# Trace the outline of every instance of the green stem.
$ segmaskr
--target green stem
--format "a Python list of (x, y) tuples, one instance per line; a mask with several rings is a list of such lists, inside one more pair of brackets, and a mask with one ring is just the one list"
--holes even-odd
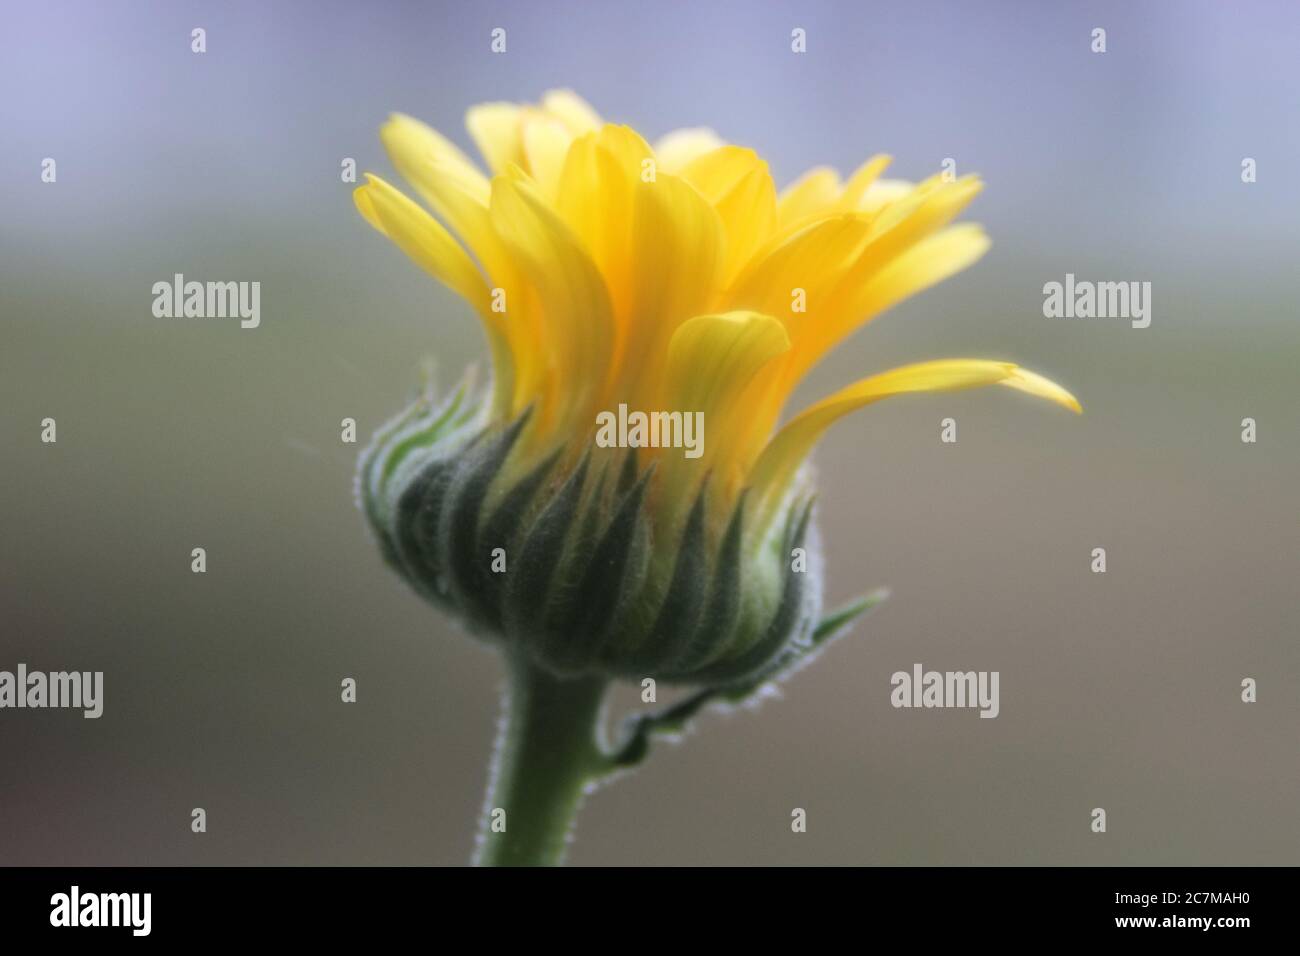
[(504, 704), (504, 715), (493, 760), (474, 862), (478, 865), (557, 865), (562, 862), (573, 821), (587, 785), (611, 767), (598, 742), (598, 727), (607, 680), (600, 678), (561, 679), (535, 665), (524, 653), (507, 655), (509, 681)]

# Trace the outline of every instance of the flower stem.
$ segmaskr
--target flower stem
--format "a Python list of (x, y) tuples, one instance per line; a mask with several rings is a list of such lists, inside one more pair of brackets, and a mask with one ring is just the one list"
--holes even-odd
[(534, 664), (525, 653), (507, 654), (509, 682), (503, 704), (504, 712), (492, 764), (474, 862), (478, 865), (503, 866), (558, 865), (562, 862), (575, 815), (588, 783), (610, 768), (596, 737), (607, 680), (588, 677), (569, 679), (557, 677)]

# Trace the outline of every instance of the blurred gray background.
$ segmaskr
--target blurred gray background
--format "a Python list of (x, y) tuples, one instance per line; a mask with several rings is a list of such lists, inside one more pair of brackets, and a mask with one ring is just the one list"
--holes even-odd
[[(608, 117), (654, 135), (700, 123), (765, 154), (780, 185), (819, 162), (849, 171), (874, 150), (894, 153), (893, 174), (921, 179), (948, 157), (988, 182), (967, 218), (985, 223), (995, 245), (980, 265), (877, 320), (820, 368), (800, 394), (807, 400), (895, 363), (947, 356), (1007, 357), (1060, 380), (1083, 400), (1083, 418), (1001, 391), (899, 399), (852, 417), (818, 451), (831, 603), (887, 583), (893, 598), (759, 712), (707, 716), (682, 746), (661, 746), (641, 773), (597, 793), (583, 811), (571, 862), (591, 864), (1294, 864), (1300, 859), (1297, 442), (1297, 285), (1300, 9), (1286, 2), (954, 3), (7, 3), (0, 45), (0, 271), (0, 492), (0, 668), (104, 670), (106, 714), (0, 710), (0, 862), (12, 864), (457, 864), (467, 860), (497, 714), (500, 662), (457, 633), (383, 568), (350, 495), (356, 447), (339, 443), (339, 419), (354, 416), (364, 436), (402, 405), (430, 354), (448, 381), (486, 351), (471, 313), (359, 220), (338, 170), (343, 156), (388, 175), (376, 129), (393, 109), (420, 116), (465, 144), (463, 109), (485, 99), (534, 100), (550, 86), (574, 87)], [(891, 709), (889, 674), (912, 666), (1001, 671), (1001, 715)], [(151, 285), (173, 276), (262, 282), (262, 326), (153, 318)], [(1082, 279), (1151, 281), (1154, 323), (1044, 319), (1041, 287), (1070, 271)], [(508, 28), (509, 53), (488, 53), (494, 26)], [(1089, 832), (1091, 808), (1107, 808), (1109, 833)], [(209, 833), (190, 833), (190, 808), (207, 809)], [(1259, 680), (1258, 704), (1239, 701), (1242, 677)], [(39, 443), (43, 417), (58, 419), (58, 444)], [(792, 27), (807, 29), (808, 53), (788, 52)], [(1089, 572), (1092, 548), (1108, 549), (1108, 574)], [(342, 677), (358, 679), (358, 703), (339, 702)], [(957, 445), (937, 440), (945, 416), (958, 419)], [(790, 833), (791, 807), (808, 810), (808, 833)], [(194, 546), (208, 549), (208, 573), (189, 572)], [(1108, 53), (1089, 52), (1092, 28), (1108, 30)], [(208, 53), (189, 52), (193, 27), (207, 29)], [(1258, 160), (1258, 183), (1241, 183), (1242, 157)], [(40, 182), (42, 158), (58, 160), (58, 183)], [(1258, 444), (1238, 438), (1245, 416), (1258, 420)]]

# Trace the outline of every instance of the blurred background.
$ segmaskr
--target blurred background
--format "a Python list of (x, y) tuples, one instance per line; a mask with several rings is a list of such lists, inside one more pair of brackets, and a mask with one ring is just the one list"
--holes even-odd
[[(853, 417), (833, 431), (818, 453), (831, 604), (884, 584), (893, 598), (758, 711), (706, 716), (681, 746), (661, 745), (645, 769), (588, 800), (570, 859), (577, 864), (1295, 864), (1300, 853), (1300, 705), (1296, 250), (1300, 232), (1300, 9), (1286, 2), (478, 3), (74, 2), (6, 3), (0, 95), (0, 396), (0, 668), (104, 670), (106, 713), (0, 710), (0, 862), (8, 864), (462, 864), (470, 853), (503, 676), (496, 656), (460, 635), (384, 569), (351, 498), (356, 447), (340, 444), (339, 419), (354, 417), (364, 438), (405, 402), (430, 354), (447, 382), (486, 351), (471, 312), (359, 220), (339, 163), (391, 174), (376, 132), (390, 110), (418, 115), (469, 148), (462, 112), (483, 99), (534, 100), (549, 87), (573, 87), (606, 116), (655, 137), (677, 126), (706, 125), (766, 156), (780, 185), (822, 162), (847, 173), (876, 150), (896, 156), (891, 174), (919, 180), (949, 158), (988, 183), (966, 218), (984, 223), (995, 245), (979, 265), (878, 319), (818, 370), (800, 394), (811, 399), (892, 364), (954, 355), (1009, 358), (1058, 379), (1083, 400), (1082, 418), (1001, 390), (899, 399)], [(918, 663), (939, 670), (1000, 670), (1002, 714), (891, 708), (889, 675)], [(260, 280), (262, 324), (153, 318), (151, 285), (178, 272), (195, 279)], [(1151, 281), (1153, 322), (1044, 319), (1042, 286), (1070, 272), (1082, 279)], [(508, 54), (489, 53), (490, 30), (508, 29)], [(207, 809), (208, 834), (190, 833), (190, 808)], [(959, 442), (940, 444), (940, 419), (957, 419)], [(1240, 702), (1242, 678), (1258, 679), (1259, 703)], [(207, 548), (207, 574), (190, 573), (190, 550)], [(1107, 809), (1108, 833), (1090, 833), (1091, 808)], [(1108, 573), (1090, 573), (1092, 548), (1107, 548)], [(39, 442), (44, 417), (57, 418), (58, 444)], [(791, 808), (807, 809), (808, 833), (791, 833)], [(1242, 418), (1257, 419), (1258, 443), (1240, 442)], [(358, 680), (356, 705), (338, 699), (345, 676)], [(792, 28), (807, 30), (807, 54), (790, 53)], [(192, 28), (207, 30), (207, 53), (190, 53)], [(57, 184), (40, 181), (43, 158), (57, 159)], [(1242, 158), (1257, 160), (1258, 182), (1241, 182)], [(1107, 30), (1107, 53), (1090, 52), (1093, 28)]]

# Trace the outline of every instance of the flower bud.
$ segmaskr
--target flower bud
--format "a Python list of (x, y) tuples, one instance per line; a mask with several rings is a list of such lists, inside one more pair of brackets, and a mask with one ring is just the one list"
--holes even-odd
[(387, 561), (424, 597), (459, 620), (478, 638), (526, 650), (536, 662), (559, 676), (598, 675), (717, 687), (755, 678), (775, 668), (808, 643), (822, 604), (810, 497), (794, 495), (768, 535), (747, 535), (745, 494), (727, 502), (703, 476), (686, 502), (670, 501), (653, 464), (639, 467), (636, 449), (600, 448), (594, 442), (537, 456), (523, 452), (530, 411), (503, 425), (487, 423), (487, 408), (462, 387), (439, 407), (421, 398), (379, 434), (361, 458), (358, 480), (360, 500)]

